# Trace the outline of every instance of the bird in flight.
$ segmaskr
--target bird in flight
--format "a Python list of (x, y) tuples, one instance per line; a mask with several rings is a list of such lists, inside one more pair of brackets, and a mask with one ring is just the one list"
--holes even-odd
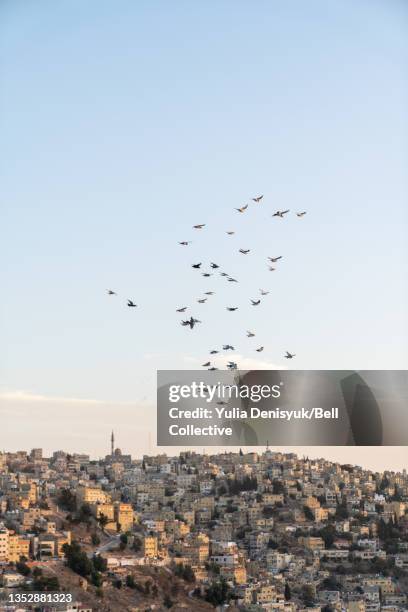
[(203, 229), (201, 228), (205, 227), (206, 224), (196, 224), (198, 225), (194, 225), (193, 228), (194, 229)]
[(282, 211), (277, 211), (271, 216), (276, 217), (278, 217), (283, 218), (285, 214), (287, 214), (289, 211), (289, 209)]
[(251, 302), (253, 306), (255, 306), (259, 305), (261, 301), (260, 299), (256, 301), (251, 299)]
[(205, 295), (214, 295), (214, 292), (212, 291), (207, 291), (209, 292), (205, 292)]
[(211, 350), (210, 353), (211, 355), (218, 354), (219, 351), (217, 350)]
[(246, 212), (244, 211), (248, 208), (248, 204), (245, 205), (239, 208), (235, 208), (235, 210), (236, 210), (240, 213)]
[(264, 289), (259, 289), (259, 290), (261, 294), (262, 295), (264, 296), (269, 294), (269, 291), (263, 290)]
[(276, 263), (278, 260), (282, 259), (282, 256), (279, 256), (275, 257), (268, 257), (268, 258), (272, 263)]
[(229, 361), (227, 364), (227, 369), (232, 370), (236, 370), (238, 368), (237, 363), (233, 362), (234, 361)]
[(201, 298), (203, 299), (198, 299), (197, 302), (203, 304), (201, 303), (205, 303), (207, 300), (207, 298)]
[(250, 249), (239, 249), (239, 252), (246, 255), (247, 254), (250, 252)]
[(237, 279), (231, 278), (233, 277), (228, 277), (228, 282), (238, 282)]
[(213, 367), (208, 368), (209, 371), (214, 371), (218, 369), (219, 368)]
[(226, 307), (227, 310), (231, 312), (235, 311), (239, 308), (237, 307)]
[(233, 346), (228, 344), (224, 345), (223, 346), (223, 350), (235, 350)]
[(296, 213), (297, 217), (302, 217), (307, 214), (307, 211), (304, 211)]
[(259, 203), (262, 200), (264, 196), (263, 195), (256, 197), (252, 198), (252, 201), (257, 202), (255, 203)]
[(192, 330), (197, 323), (201, 323), (202, 322), (192, 317), (189, 318), (191, 319), (181, 321), (181, 325), (184, 326), (190, 326), (190, 327)]
[(206, 272), (201, 274), (204, 275), (202, 276), (207, 278), (211, 276), (213, 274)]
[(285, 358), (290, 359), (294, 358), (297, 355), (293, 354), (292, 354), (287, 351), (286, 350), (286, 354), (284, 356)]
[(226, 277), (230, 276), (225, 272), (220, 272), (220, 276)]
[(247, 333), (247, 337), (250, 338), (255, 336), (256, 335), (252, 332), (248, 330)]
[(207, 362), (204, 364), (202, 364), (202, 367), (209, 367), (211, 364), (211, 362)]
[(202, 263), (200, 262), (201, 263), (194, 264), (193, 263), (192, 268), (199, 269), (201, 267)]
[(190, 244), (192, 242), (190, 241), (182, 241), (178, 243), (180, 244), (178, 245), (186, 246)]
[(277, 269), (271, 266), (269, 266), (269, 271), (274, 271)]
[(220, 266), (213, 262), (211, 262), (211, 268), (216, 269), (220, 267)]
[(176, 312), (182, 313), (186, 311), (187, 307), (182, 307), (178, 309), (176, 309)]
[(128, 307), (137, 307), (137, 306), (132, 300), (128, 299), (127, 304)]
[(117, 293), (112, 290), (108, 289), (110, 290), (107, 290), (108, 295), (117, 295)]
[(226, 231), (227, 235), (234, 235), (235, 233), (235, 231), (227, 231), (227, 233)]
[(262, 352), (264, 349), (264, 347), (262, 346), (256, 349), (257, 352)]

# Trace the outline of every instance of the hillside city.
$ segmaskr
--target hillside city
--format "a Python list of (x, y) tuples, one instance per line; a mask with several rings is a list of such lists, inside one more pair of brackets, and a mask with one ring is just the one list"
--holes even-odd
[[(72, 612), (196, 610), (346, 612), (408, 611), (408, 479), (406, 471), (377, 473), (355, 466), (267, 450), (263, 452), (205, 454), (184, 451), (174, 458), (163, 454), (135, 459), (115, 448), (113, 432), (110, 452), (104, 459), (92, 460), (89, 455), (57, 451), (47, 458), (39, 447), (26, 451), (0, 453), (0, 611), (30, 610)], [(11, 603), (13, 593), (72, 593), (72, 602)]]

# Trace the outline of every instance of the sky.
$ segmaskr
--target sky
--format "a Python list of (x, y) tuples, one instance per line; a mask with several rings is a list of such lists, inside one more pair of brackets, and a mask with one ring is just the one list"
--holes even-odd
[[(149, 449), (149, 433), (154, 442), (154, 402), (156, 370), (201, 367), (213, 346), (231, 342), (245, 367), (285, 367), (284, 351), (295, 351), (297, 369), (406, 369), (408, 362), (407, 267), (408, 125), (407, 116), (408, 6), (403, 1), (324, 0), (195, 2), (71, 0), (27, 2), (4, 0), (0, 3), (0, 193), (1, 223), (0, 398), (6, 427), (0, 427), (0, 448), (61, 447), (104, 455), (112, 426), (124, 448), (137, 456)], [(401, 467), (408, 460), (407, 450), (381, 449), (381, 454), (355, 449), (367, 463)], [(241, 282), (227, 286), (220, 277), (205, 280), (190, 267), (198, 261), (215, 261)], [(193, 305), (193, 312), (203, 323), (192, 331), (180, 327), (176, 307)], [(253, 326), (264, 349), (261, 361), (244, 334)], [(255, 313), (249, 304), (261, 287), (271, 291)], [(263, 193), (264, 200), (241, 215), (233, 210)], [(268, 273), (266, 256), (284, 255), (275, 272)], [(210, 288), (217, 293), (206, 305), (195, 303)], [(231, 319), (224, 306), (240, 304), (239, 318)], [(291, 209), (285, 220), (270, 217), (275, 209)], [(125, 307), (128, 297), (138, 304), (137, 310)], [(341, 457), (351, 449), (327, 449)], [(191, 230), (196, 223), (207, 223), (202, 232)], [(238, 254), (239, 247), (252, 249), (248, 257)], [(192, 239), (190, 247), (179, 247), (178, 241)], [(117, 290), (118, 296), (107, 297), (106, 288)], [(300, 220), (292, 212), (308, 210)]]

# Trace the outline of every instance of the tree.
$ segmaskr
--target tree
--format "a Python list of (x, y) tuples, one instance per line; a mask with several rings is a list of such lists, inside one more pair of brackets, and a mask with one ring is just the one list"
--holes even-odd
[(136, 587), (136, 583), (134, 577), (131, 575), (127, 575), (126, 578), (126, 586), (132, 589), (135, 589)]
[(221, 579), (220, 581), (214, 582), (209, 586), (206, 592), (205, 599), (210, 603), (215, 606), (219, 606), (223, 604), (227, 601), (229, 593), (228, 586), (225, 580)]
[(74, 512), (76, 509), (76, 497), (69, 489), (63, 488), (60, 492), (57, 498), (58, 504), (65, 510), (69, 512)]
[(28, 576), (31, 572), (30, 568), (26, 564), (25, 562), (17, 562), (16, 565), (16, 570), (21, 574), (24, 576)]

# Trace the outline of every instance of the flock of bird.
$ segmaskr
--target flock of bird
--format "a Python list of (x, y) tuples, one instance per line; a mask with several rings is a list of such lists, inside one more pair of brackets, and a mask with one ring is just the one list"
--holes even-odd
[[(227, 282), (236, 283), (239, 281), (224, 271), (219, 271), (220, 266), (214, 262), (210, 263), (211, 272), (201, 271), (202, 276), (206, 278), (210, 277), (218, 270), (221, 277), (225, 277)], [(181, 326), (188, 327), (193, 330), (196, 325), (202, 321), (190, 315), (190, 318), (181, 320)], [(269, 271), (274, 271), (276, 268), (271, 264), (275, 264), (284, 257), (281, 255), (268, 258), (268, 265)], [(278, 210), (271, 216), (283, 219), (291, 210)], [(207, 291), (202, 298), (197, 299), (197, 303), (204, 304), (210, 296), (214, 295), (214, 291)], [(226, 365), (226, 369), (233, 370), (238, 369), (238, 364), (234, 361), (228, 361)], [(235, 351), (234, 345), (229, 344), (225, 344), (221, 347), (223, 352), (231, 351)], [(240, 214), (244, 214), (250, 205), (248, 203), (235, 209)], [(217, 370), (210, 360), (201, 365), (205, 367), (209, 370)], [(260, 204), (265, 196), (262, 195), (252, 198), (252, 202), (256, 204)], [(195, 230), (203, 230), (206, 226), (205, 222), (191, 226)], [(256, 299), (250, 299), (251, 305), (255, 307), (259, 306), (261, 302), (260, 298)], [(292, 359), (297, 355), (286, 350), (283, 358)], [(191, 240), (178, 241), (179, 246), (187, 247), (191, 244)], [(194, 270), (201, 270), (202, 262), (190, 264)], [(238, 253), (247, 256), (252, 250), (240, 248)], [(176, 309), (179, 314), (187, 312), (188, 306), (183, 306)], [(238, 310), (238, 306), (226, 306), (227, 312), (234, 312)], [(135, 308), (138, 306), (129, 298), (126, 305), (130, 308)], [(254, 338), (256, 334), (247, 329), (246, 334), (247, 338)], [(218, 355), (221, 351), (216, 349), (209, 350), (209, 355)], [(301, 218), (306, 215), (307, 211), (296, 212), (296, 217)], [(260, 295), (263, 297), (269, 294), (269, 291), (260, 288)], [(107, 289), (108, 296), (115, 296), (118, 294), (111, 289)], [(260, 346), (254, 349), (258, 354), (264, 350), (264, 346)], [(234, 235), (235, 231), (229, 230), (225, 233), (230, 236)]]

